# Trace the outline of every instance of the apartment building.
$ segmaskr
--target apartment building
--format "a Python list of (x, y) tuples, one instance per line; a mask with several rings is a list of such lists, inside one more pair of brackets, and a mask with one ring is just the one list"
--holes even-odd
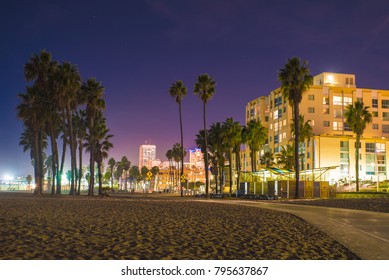
[(141, 170), (142, 167), (145, 166), (150, 169), (153, 165), (153, 161), (157, 160), (156, 159), (156, 145), (144, 144), (139, 146), (139, 169)]
[[(313, 129), (313, 136), (310, 140), (303, 143), (301, 149), (302, 157), (301, 170), (309, 170), (330, 167), (336, 167), (325, 174), (323, 179), (330, 181), (342, 180), (347, 181), (355, 179), (355, 136), (346, 122), (345, 115), (346, 107), (358, 100), (362, 101), (369, 109), (373, 116), (373, 123), (368, 125), (361, 140), (360, 159), (360, 179), (379, 181), (388, 179), (388, 175), (389, 129), (389, 90), (358, 88), (356, 84), (356, 78), (354, 74), (344, 74), (324, 72), (314, 77), (313, 84), (308, 91), (304, 93), (300, 108), (300, 114), (304, 116), (304, 121), (309, 121)], [(246, 123), (252, 119), (260, 120), (262, 124), (268, 128), (268, 143), (265, 148), (276, 154), (280, 152), (282, 147), (290, 143), (292, 136), (291, 132), (292, 108), (282, 96), (280, 89), (275, 89), (266, 97), (261, 97), (249, 102), (246, 107)], [(251, 170), (248, 148), (246, 146), (246, 151), (242, 153), (242, 165), (247, 171)]]

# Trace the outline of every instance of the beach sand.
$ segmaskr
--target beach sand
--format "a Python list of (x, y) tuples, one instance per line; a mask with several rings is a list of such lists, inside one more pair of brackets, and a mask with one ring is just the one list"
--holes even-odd
[(63, 259), (78, 260), (82, 259), (145, 260), (156, 259), (198, 260), (263, 259), (269, 260), (300, 259), (314, 260), (319, 259), (359, 259), (359, 257), (324, 233), (295, 216), (281, 212), (235, 205), (203, 203), (185, 199), (155, 199), (138, 197), (121, 199), (113, 197), (93, 198), (84, 196), (78, 197), (63, 196), (59, 197), (35, 197), (23, 195), (0, 195), (0, 259), (29, 260)]

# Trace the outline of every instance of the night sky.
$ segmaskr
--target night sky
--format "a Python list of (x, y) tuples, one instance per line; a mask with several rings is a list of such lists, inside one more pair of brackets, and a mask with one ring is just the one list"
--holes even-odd
[(146, 142), (157, 145), (157, 156), (164, 161), (166, 151), (179, 141), (178, 105), (168, 94), (169, 86), (177, 80), (183, 80), (189, 91), (183, 102), (184, 147), (193, 148), (195, 135), (202, 127), (202, 103), (193, 93), (193, 86), (198, 76), (203, 73), (209, 73), (217, 82), (216, 93), (207, 106), (209, 124), (231, 117), (244, 124), (245, 106), (248, 101), (268, 93), (280, 85), (277, 79), (278, 70), (284, 66), (288, 58), (296, 56), (308, 61), (313, 75), (323, 72), (355, 73), (358, 87), (389, 89), (389, 1), (327, 1), (185, 0), (71, 1), (36, 1), (0, 0), (0, 129), (1, 133), (0, 158), (0, 179), (6, 174), (14, 176), (24, 176), (32, 172), (28, 151), (24, 153), (18, 144), (23, 125), (16, 117), (17, 93), (25, 93), (24, 65), (33, 54), (38, 54), (43, 48), (51, 52), (54, 60), (71, 62), (77, 64), (83, 79), (95, 77), (105, 86), (106, 114), (108, 125), (114, 135), (114, 147), (109, 155), (119, 160), (125, 154), (133, 164), (138, 165), (138, 148)]

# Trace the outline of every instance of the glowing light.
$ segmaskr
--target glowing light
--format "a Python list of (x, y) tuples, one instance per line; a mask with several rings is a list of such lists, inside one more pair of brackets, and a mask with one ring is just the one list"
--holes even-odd
[(328, 75), (327, 78), (327, 83), (331, 83), (330, 84), (334, 83), (334, 79), (333, 75)]
[(7, 174), (7, 175), (4, 176), (4, 180), (8, 181), (12, 181), (14, 178), (11, 176)]

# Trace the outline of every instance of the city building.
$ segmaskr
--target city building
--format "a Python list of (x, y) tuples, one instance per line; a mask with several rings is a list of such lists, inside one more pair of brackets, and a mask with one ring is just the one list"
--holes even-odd
[(142, 167), (145, 166), (150, 169), (151, 169), (153, 161), (157, 160), (156, 159), (156, 145), (144, 144), (139, 146), (139, 169), (141, 170)]
[[(304, 121), (309, 122), (313, 130), (313, 134), (311, 138), (301, 145), (301, 170), (304, 171), (334, 167), (321, 175), (319, 179), (334, 182), (355, 180), (355, 136), (346, 122), (345, 115), (346, 107), (358, 100), (362, 101), (369, 109), (373, 116), (373, 121), (365, 130), (361, 140), (359, 168), (361, 180), (383, 181), (388, 179), (389, 125), (389, 90), (358, 88), (356, 84), (356, 78), (354, 74), (344, 74), (324, 72), (314, 77), (313, 83), (308, 91), (304, 93), (300, 107), (300, 114), (304, 116)], [(246, 107), (246, 123), (253, 119), (261, 121), (262, 125), (268, 128), (268, 143), (261, 153), (267, 150), (277, 155), (292, 139), (291, 129), (292, 119), (292, 108), (282, 96), (280, 89), (275, 89), (266, 97), (261, 97), (249, 102)], [(250, 154), (247, 146), (242, 153), (242, 168), (250, 172)]]
[(195, 148), (193, 149), (189, 149), (189, 159), (190, 167), (193, 168), (204, 168), (204, 165), (203, 154), (199, 148)]

